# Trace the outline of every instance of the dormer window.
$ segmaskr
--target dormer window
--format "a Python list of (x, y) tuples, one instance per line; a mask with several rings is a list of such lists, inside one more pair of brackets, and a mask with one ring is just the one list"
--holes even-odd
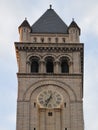
[(34, 38), (34, 42), (37, 42), (37, 38), (35, 36)]
[(58, 38), (55, 38), (55, 42), (58, 43)]
[(51, 38), (48, 38), (48, 42), (51, 42)]
[(41, 38), (41, 42), (43, 43), (44, 42), (44, 38)]
[(65, 44), (66, 40), (65, 37), (64, 39), (63, 37), (62, 40)]

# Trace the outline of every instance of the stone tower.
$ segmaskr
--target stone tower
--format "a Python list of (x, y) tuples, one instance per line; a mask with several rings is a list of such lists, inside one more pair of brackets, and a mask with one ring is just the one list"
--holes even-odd
[(71, 23), (68, 27), (50, 6), (50, 7), (31, 27), (29, 23), (26, 18), (19, 27), (19, 34), (20, 38), (19, 42), (15, 42), (15, 46), (18, 65), (18, 71), (17, 75), (18, 79), (18, 87), (17, 110), (17, 130), (84, 130), (83, 115), (83, 57), (83, 45), (79, 39), (81, 30), (73, 19)]

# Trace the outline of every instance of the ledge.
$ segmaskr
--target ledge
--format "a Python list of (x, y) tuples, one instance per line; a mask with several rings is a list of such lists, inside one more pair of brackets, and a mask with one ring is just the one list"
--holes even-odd
[(45, 52), (49, 52), (47, 51), (51, 52), (49, 51), (53, 52), (51, 51), (55, 52), (59, 52), (58, 51), (62, 52), (71, 51), (69, 52), (78, 51), (83, 51), (83, 48), (84, 44), (82, 43), (27, 43), (15, 42), (15, 46), (17, 50), (28, 51), (33, 51), (33, 52), (37, 51), (40, 52), (38, 51)]
[(19, 77), (23, 78), (27, 77), (25, 78), (57, 78), (57, 77), (61, 78), (66, 77), (67, 78), (68, 77), (69, 78), (74, 77), (75, 78), (83, 76), (83, 74), (54, 74), (40, 73), (17, 73), (18, 78)]

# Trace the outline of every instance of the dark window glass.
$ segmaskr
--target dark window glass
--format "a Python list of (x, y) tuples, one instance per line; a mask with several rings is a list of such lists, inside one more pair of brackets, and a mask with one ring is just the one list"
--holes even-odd
[(32, 61), (31, 66), (31, 72), (36, 72), (37, 74), (39, 66), (38, 61), (34, 61), (36, 60)]
[(52, 116), (52, 112), (48, 112), (48, 116)]
[(46, 72), (49, 73), (53, 73), (53, 61), (51, 60), (47, 60), (46, 65)]
[(37, 38), (35, 36), (34, 41), (35, 42), (37, 42)]
[(66, 103), (64, 103), (64, 107), (66, 107)]
[(65, 44), (65, 38), (62, 38), (62, 39)]
[(69, 73), (69, 66), (67, 61), (62, 61), (61, 64), (61, 72), (64, 73)]
[(36, 103), (34, 101), (34, 107), (36, 107)]
[(57, 43), (58, 42), (58, 38), (55, 38), (55, 42)]
[(48, 41), (51, 42), (51, 38), (48, 38)]
[(44, 42), (44, 38), (41, 38), (41, 42), (43, 43)]

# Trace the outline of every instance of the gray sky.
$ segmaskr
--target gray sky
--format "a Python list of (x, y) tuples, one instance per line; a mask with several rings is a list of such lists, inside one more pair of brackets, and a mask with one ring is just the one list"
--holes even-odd
[(81, 42), (84, 43), (84, 63), (85, 61), (84, 68), (84, 99), (83, 97), (84, 103), (84, 112), (85, 130), (98, 130), (98, 112), (97, 114), (98, 108), (98, 67), (97, 69), (98, 61), (98, 0), (0, 0), (0, 58), (0, 74), (0, 126), (0, 130), (15, 130), (16, 128), (16, 112), (17, 90), (17, 78), (16, 74), (18, 70), (17, 67), (16, 57), (14, 43), (15, 41), (19, 41), (18, 26), (22, 23), (26, 16), (31, 26), (47, 9), (48, 9), (50, 4), (53, 4), (53, 8), (68, 26), (71, 22), (73, 17), (81, 29)]

